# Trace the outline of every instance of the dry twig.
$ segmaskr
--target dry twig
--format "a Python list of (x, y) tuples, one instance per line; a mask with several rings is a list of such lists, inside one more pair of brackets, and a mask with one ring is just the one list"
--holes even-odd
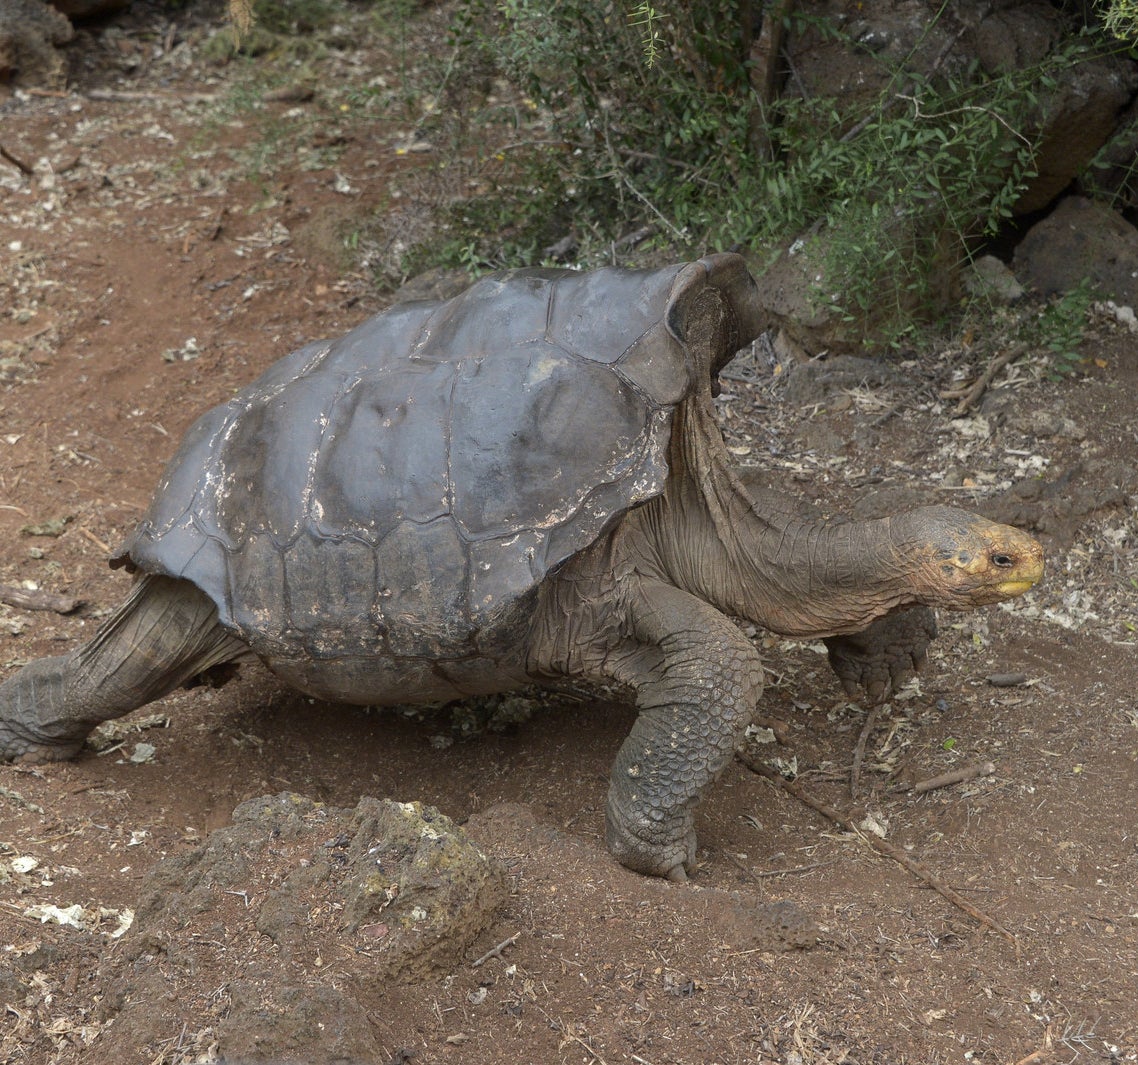
[(502, 952), (505, 948), (514, 944), (519, 937), (520, 933), (516, 933), (499, 943), (493, 947), (483, 955), (472, 963), (472, 968), (476, 968), (481, 966), (492, 957), (502, 957)]
[(894, 860), (972, 918), (1002, 935), (1018, 948), (1017, 938), (994, 918), (980, 910), (924, 867), (909, 857), (900, 850), (879, 837), (859, 832), (854, 822), (833, 808), (808, 795), (800, 785), (785, 779), (774, 770), (741, 751), (738, 756), (747, 768), (771, 781), (845, 831), (857, 834), (881, 854)]
[(773, 733), (778, 744), (785, 746), (789, 745), (789, 727), (786, 722), (778, 719), (757, 715), (751, 721), (757, 727), (767, 729)]
[(25, 610), (36, 610), (53, 611), (60, 614), (69, 614), (84, 603), (82, 599), (63, 596), (40, 590), (32, 591), (8, 585), (0, 585), (0, 602)]
[(0, 157), (15, 167), (26, 176), (34, 176), (34, 169), (30, 165), (24, 162), (12, 154), (0, 144)]
[[(987, 389), (998, 372), (1025, 352), (1028, 346), (1025, 342), (1013, 346), (992, 361), (987, 369), (976, 382), (965, 391), (952, 413), (952, 417), (960, 417), (976, 404)], [(942, 398), (955, 398), (962, 393), (954, 391), (950, 393), (942, 393)]]
[(181, 104), (190, 103), (212, 103), (218, 99), (218, 93), (198, 92), (178, 93), (96, 89), (91, 89), (84, 94), (88, 99), (109, 102), (137, 102)]
[(112, 551), (111, 547), (91, 531), (85, 527), (80, 527), (79, 532), (92, 543), (105, 553), (109, 555)]
[(856, 799), (859, 791), (861, 766), (868, 738), (876, 727), (879, 706), (874, 706), (869, 711), (855, 747), (850, 777), (850, 797)]
[(607, 1065), (606, 1061), (599, 1053), (580, 1037), (566, 1027), (563, 1030), (569, 1039), (576, 1042), (590, 1054), (594, 1060), (602, 1065)]
[(986, 762), (981, 764), (969, 766), (917, 782), (910, 790), (915, 794), (921, 794), (944, 787), (993, 774), (996, 768), (993, 762)]

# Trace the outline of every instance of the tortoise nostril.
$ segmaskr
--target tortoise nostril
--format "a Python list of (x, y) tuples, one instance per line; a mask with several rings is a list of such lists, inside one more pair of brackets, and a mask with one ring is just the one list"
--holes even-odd
[(994, 565), (1001, 568), (1011, 568), (1014, 564), (1014, 560), (1011, 555), (997, 553), (991, 556), (991, 560)]

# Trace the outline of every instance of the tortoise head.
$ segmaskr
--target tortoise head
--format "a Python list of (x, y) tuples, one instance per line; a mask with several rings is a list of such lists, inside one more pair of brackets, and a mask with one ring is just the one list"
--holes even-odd
[(1039, 542), (1025, 532), (1010, 526), (994, 523), (976, 514), (950, 507), (938, 506), (921, 508), (906, 515), (906, 549), (916, 554), (919, 582), (929, 599), (929, 604), (957, 610), (967, 610), (1004, 601), (1025, 593), (1041, 579), (1044, 569), (1043, 549)]

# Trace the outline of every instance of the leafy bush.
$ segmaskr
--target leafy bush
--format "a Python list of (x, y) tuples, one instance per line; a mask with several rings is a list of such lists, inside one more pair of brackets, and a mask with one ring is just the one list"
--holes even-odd
[[(990, 78), (978, 69), (924, 81), (898, 69), (879, 97), (856, 115), (837, 100), (784, 97), (764, 104), (750, 82), (739, 3), (723, 0), (651, 4), (601, 0), (472, 0), (461, 7), (452, 28), (453, 53), (446, 78), (453, 105), (463, 111), (463, 120), (449, 129), (449, 156), (477, 169), (486, 190), (453, 206), (442, 235), (422, 258), (491, 267), (531, 264), (549, 257), (551, 247), (572, 233), (582, 263), (626, 257), (634, 235), (650, 227), (653, 247), (670, 257), (733, 247), (767, 254), (796, 240), (817, 241), (826, 266), (818, 300), (851, 316), (910, 317), (915, 309), (938, 309), (949, 295), (944, 279), (984, 234), (996, 232), (1032, 173), (1035, 145), (1025, 130), (1038, 126), (1039, 99), (1091, 46), (1078, 38), (1035, 68)], [(505, 106), (499, 98), (478, 116), (471, 72), (490, 70), (509, 83), (521, 105)], [(511, 142), (506, 150), (488, 151), (487, 127), (511, 115)], [(798, 30), (814, 16), (799, 16)]]

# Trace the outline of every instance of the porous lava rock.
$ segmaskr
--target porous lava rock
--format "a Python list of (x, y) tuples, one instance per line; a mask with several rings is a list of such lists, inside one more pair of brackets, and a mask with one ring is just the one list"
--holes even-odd
[(159, 861), (146, 876), (133, 928), (101, 961), (109, 988), (104, 1008), (113, 1021), (102, 1039), (104, 1050), (145, 1047), (186, 1026), (200, 1045), (213, 1046), (222, 1061), (378, 1061), (367, 1006), (389, 986), (455, 967), (506, 897), (503, 877), (494, 863), (448, 818), (430, 806), (364, 797), (354, 809), (331, 807), (291, 792), (249, 800), (236, 808), (231, 824), (213, 832), (199, 848)]
[(1072, 196), (1066, 198), (1045, 218), (1032, 227), (1015, 250), (1014, 267), (1017, 277), (1042, 295), (1049, 296), (1069, 291), (1085, 280), (1090, 282), (1096, 293), (1132, 307), (1138, 306), (1138, 230), (1115, 210), (1082, 197)]
[(62, 84), (64, 79), (64, 62), (55, 46), (69, 42), (74, 35), (73, 27), (65, 16), (42, 0), (5, 0), (0, 5), (0, 84), (11, 82), (30, 87), (34, 86), (54, 88)]

